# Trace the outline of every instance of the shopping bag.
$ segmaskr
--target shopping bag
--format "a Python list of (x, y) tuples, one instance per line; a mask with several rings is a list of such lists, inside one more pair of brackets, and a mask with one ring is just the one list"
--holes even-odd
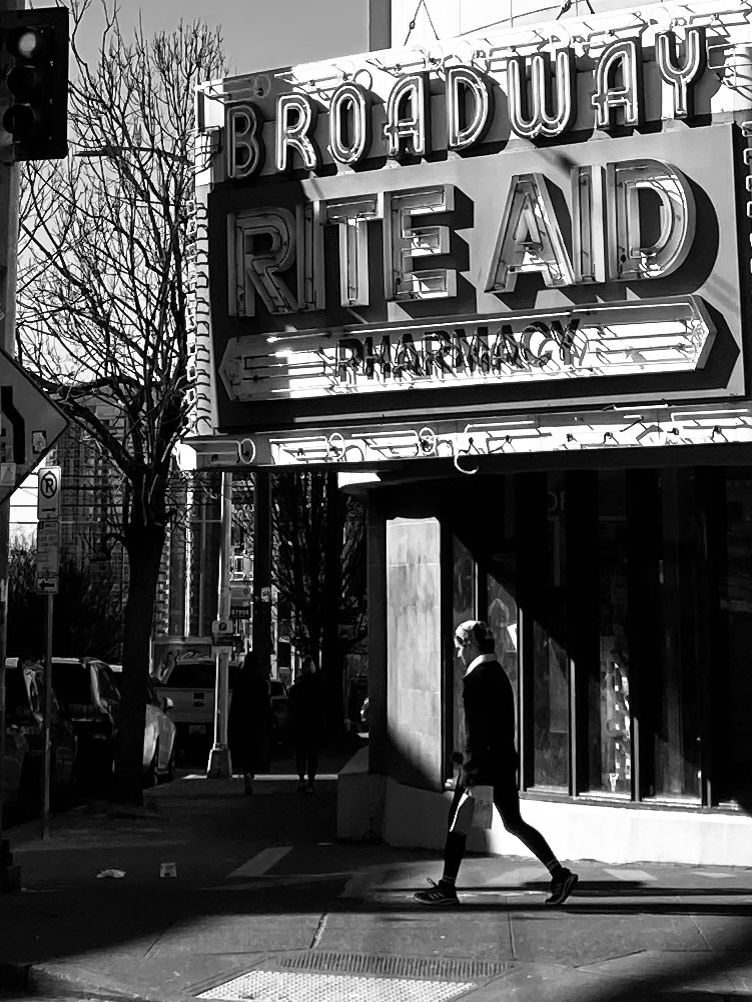
[(472, 818), (472, 827), (477, 829), (486, 830), (490, 830), (492, 826), (493, 816), (493, 787), (488, 785), (478, 785), (469, 788), (467, 792), (473, 800), (474, 806)]

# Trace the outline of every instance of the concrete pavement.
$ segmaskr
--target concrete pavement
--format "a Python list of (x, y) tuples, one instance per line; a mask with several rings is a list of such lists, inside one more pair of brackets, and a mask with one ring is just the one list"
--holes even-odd
[[(144, 811), (116, 813), (102, 805), (54, 817), (50, 841), (40, 842), (36, 822), (11, 831), (11, 846), (22, 871), (22, 893), (0, 897), (0, 987), (61, 996), (174, 1000), (200, 997), (329, 1002), (335, 1000), (426, 1002), (465, 997), (476, 1002), (491, 1000), (655, 1000), (674, 995), (691, 1002), (752, 994), (752, 870), (649, 865), (613, 866), (584, 861), (569, 862), (580, 874), (579, 890), (561, 910), (544, 908), (548, 875), (530, 859), (469, 856), (459, 879), (460, 908), (429, 910), (413, 901), (412, 892), (442, 872), (437, 854), (370, 844), (339, 844), (335, 837), (336, 773), (345, 756), (328, 755), (315, 796), (299, 796), (288, 759), (278, 762), (273, 775), (257, 780), (254, 796), (244, 797), (242, 780), (208, 780), (197, 772), (147, 792)], [(123, 877), (97, 875), (109, 869), (124, 871)], [(176, 877), (159, 876), (173, 863)]]

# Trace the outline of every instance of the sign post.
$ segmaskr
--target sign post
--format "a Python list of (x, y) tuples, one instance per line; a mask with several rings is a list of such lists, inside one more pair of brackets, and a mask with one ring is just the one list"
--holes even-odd
[(58, 590), (60, 536), (60, 503), (61, 467), (46, 467), (38, 473), (38, 496), (37, 511), (38, 519), (37, 540), (36, 591), (45, 595), (46, 615), (45, 646), (45, 676), (43, 722), (43, 742), (41, 824), (41, 839), (49, 838), (51, 767), (52, 656), (53, 607), (54, 595)]
[(45, 645), (45, 673), (43, 727), (43, 771), (41, 825), (41, 836), (43, 840), (48, 839), (50, 835), (50, 797), (51, 775), (51, 724), (52, 702), (52, 640), (53, 618), (53, 594), (45, 594), (46, 616)]

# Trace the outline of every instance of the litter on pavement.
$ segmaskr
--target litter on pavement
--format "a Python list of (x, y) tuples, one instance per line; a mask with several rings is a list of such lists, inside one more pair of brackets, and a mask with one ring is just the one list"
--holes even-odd
[(106, 878), (114, 878), (119, 879), (125, 877), (126, 871), (113, 868), (108, 868), (100, 871), (97, 875), (97, 879)]

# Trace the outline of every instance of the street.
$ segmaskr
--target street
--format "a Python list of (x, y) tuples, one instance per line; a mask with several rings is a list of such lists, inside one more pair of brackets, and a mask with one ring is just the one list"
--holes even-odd
[[(466, 995), (472, 999), (655, 999), (680, 990), (683, 1002), (752, 992), (752, 875), (745, 869), (661, 865), (621, 866), (577, 861), (581, 886), (563, 909), (545, 909), (546, 875), (533, 859), (470, 856), (459, 876), (460, 909), (427, 910), (412, 900), (412, 892), (441, 874), (437, 853), (371, 844), (338, 844), (335, 831), (336, 773), (347, 753), (325, 754), (315, 796), (299, 796), (289, 760), (278, 759), (271, 775), (258, 779), (253, 796), (243, 796), (241, 779), (207, 780), (202, 772), (181, 771), (175, 782), (146, 791), (144, 810), (115, 810), (100, 804), (55, 816), (50, 841), (39, 841), (35, 822), (14, 829), (11, 846), (22, 869), (22, 893), (0, 897), (0, 981), (10, 995), (166, 999), (202, 997), (307, 1000), (448, 999)], [(124, 876), (97, 876), (110, 869)]]

